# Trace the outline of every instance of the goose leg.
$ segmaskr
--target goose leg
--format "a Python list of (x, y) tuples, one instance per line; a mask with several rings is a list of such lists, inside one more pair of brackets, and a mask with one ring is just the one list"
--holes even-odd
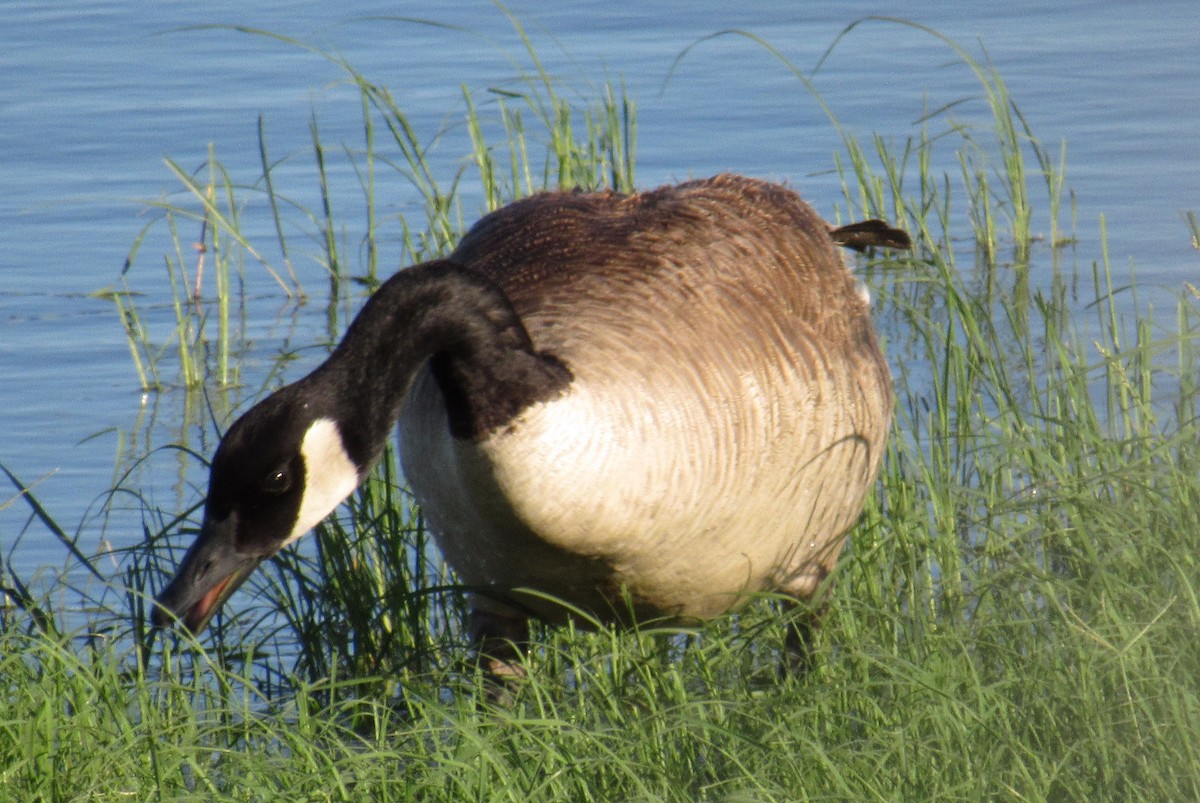
[(529, 642), (529, 625), (527, 617), (514, 611), (497, 610), (494, 603), (485, 607), (479, 604), (479, 600), (472, 600), (468, 621), (472, 646), (482, 671), (488, 701), (496, 705), (508, 705), (512, 703), (516, 688), (527, 675), (524, 658)]
[(813, 669), (815, 665), (813, 641), (823, 613), (823, 607), (815, 609), (806, 603), (798, 601), (788, 601), (783, 604), (787, 621), (785, 641), (785, 649), (780, 668), (781, 676), (803, 677)]
[(785, 590), (789, 597), (783, 604), (787, 625), (785, 640), (785, 649), (781, 666), (781, 676), (803, 677), (815, 667), (814, 639), (816, 630), (827, 608), (832, 589), (828, 581), (828, 570), (818, 565), (799, 577)]

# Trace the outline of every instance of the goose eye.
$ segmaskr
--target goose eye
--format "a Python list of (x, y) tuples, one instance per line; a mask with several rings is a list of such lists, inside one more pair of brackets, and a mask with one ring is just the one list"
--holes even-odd
[(265, 493), (273, 495), (281, 495), (287, 492), (291, 486), (291, 479), (289, 473), (284, 469), (279, 469), (267, 474), (262, 483), (262, 489)]

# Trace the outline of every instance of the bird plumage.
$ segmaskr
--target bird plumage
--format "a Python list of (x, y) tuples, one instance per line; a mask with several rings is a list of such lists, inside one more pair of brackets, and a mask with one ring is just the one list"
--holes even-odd
[[(757, 592), (778, 591), (801, 600), (811, 595), (831, 569), (879, 469), (893, 404), (889, 373), (875, 338), (866, 301), (835, 245), (907, 247), (907, 236), (877, 221), (833, 229), (791, 190), (768, 182), (726, 175), (640, 193), (544, 193), (513, 203), (479, 220), (447, 259), (401, 271), (374, 294), (328, 361), (310, 375), (253, 408), (228, 432), (215, 458), (201, 542), (220, 537), (255, 564), (311, 526), (319, 507), (333, 507), (369, 471), (397, 423), (404, 470), (449, 563), (476, 592), (472, 602), (480, 622), (536, 616), (562, 622), (574, 607), (602, 621), (652, 617), (688, 623), (721, 614)], [(235, 579), (214, 591), (189, 553), (176, 579), (160, 596), (161, 607), (200, 627), (254, 566), (239, 563)], [(253, 518), (279, 523), (267, 534), (242, 531)], [(476, 639), (485, 643), (490, 627), (480, 625)]]

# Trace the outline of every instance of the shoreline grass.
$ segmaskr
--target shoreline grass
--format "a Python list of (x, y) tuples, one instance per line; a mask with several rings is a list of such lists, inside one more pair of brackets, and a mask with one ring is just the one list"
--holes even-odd
[[(1197, 293), (1182, 294), (1170, 319), (1117, 310), (1116, 296), (1137, 286), (1113, 274), (1103, 241), (1082, 244), (1062, 221), (1065, 159), (1038, 143), (995, 70), (924, 28), (953, 49), (979, 79), (994, 130), (972, 130), (945, 109), (926, 116), (908, 142), (860, 142), (840, 127), (847, 151), (831, 159), (845, 187), (838, 208), (892, 218), (915, 235), (913, 256), (858, 264), (871, 289), (897, 387), (897, 419), (881, 478), (841, 560), (811, 674), (779, 679), (776, 668), (786, 629), (770, 599), (698, 631), (539, 629), (530, 680), (511, 709), (481, 711), (480, 687), (466, 657), (461, 591), (434, 552), (392, 454), (303, 550), (284, 551), (249, 583), (251, 605), (227, 612), (200, 644), (178, 634), (151, 637), (145, 603), (195, 531), (198, 509), (144, 512), (147, 545), (126, 556), (110, 602), (83, 627), (66, 627), (56, 599), (40, 599), (7, 570), (1, 584), (18, 603), (0, 610), (0, 788), (16, 799), (140, 798), (458, 800), (776, 800), (843, 799), (1182, 800), (1200, 796), (1200, 433), (1197, 424)], [(461, 115), (474, 149), (444, 187), (423, 163), (424, 148), (391, 95), (331, 56), (361, 92), (365, 137), (360, 150), (326, 148), (314, 121), (313, 149), (321, 209), (305, 212), (316, 280), (329, 280), (329, 337), (335, 338), (356, 298), (347, 288), (379, 282), (379, 239), (390, 225), (413, 261), (442, 252), (475, 214), (462, 208), (463, 187), (477, 182), (486, 209), (544, 186), (634, 186), (636, 106), (622, 90), (608, 85), (582, 106), (564, 101), (522, 32), (532, 70), (522, 91), (480, 98), (465, 89)], [(168, 261), (170, 295), (179, 305), (179, 380), (169, 377), (165, 353), (140, 331), (132, 294), (115, 296), (146, 382), (224, 386), (239, 379), (236, 277), (260, 254), (240, 234), (244, 192), (264, 193), (293, 293), (308, 272), (292, 246), (295, 209), (275, 183), (260, 127), (263, 175), (247, 188), (211, 160), (205, 183), (176, 171), (202, 210), (170, 209), (165, 220), (205, 221), (229, 306), (217, 312), (189, 304), (180, 236)], [(324, 169), (334, 157), (351, 161), (366, 199), (365, 245), (351, 265)], [(384, 220), (373, 195), (393, 170), (419, 189), (425, 219)], [(10, 474), (17, 503), (39, 510), (35, 492)], [(1085, 254), (1083, 268), (1064, 265), (1064, 244)], [(954, 168), (937, 173), (935, 151), (950, 148)], [(75, 544), (44, 509), (42, 523)], [(964, 220), (971, 247), (954, 248)]]

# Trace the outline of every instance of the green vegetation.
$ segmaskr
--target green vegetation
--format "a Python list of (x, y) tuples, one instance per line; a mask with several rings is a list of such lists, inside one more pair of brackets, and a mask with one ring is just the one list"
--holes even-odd
[[(896, 377), (897, 421), (882, 478), (840, 565), (814, 671), (802, 678), (777, 676), (785, 629), (770, 599), (696, 633), (541, 630), (530, 679), (510, 710), (486, 710), (464, 648), (460, 596), (432, 550), (391, 458), (304, 550), (285, 552), (252, 580), (253, 605), (224, 619), (203, 644), (149, 635), (143, 592), (159, 585), (194, 532), (198, 510), (146, 510), (147, 545), (125, 559), (125, 577), (110, 581), (121, 601), (92, 614), (85, 629), (69, 629), (58, 609), (67, 589), (44, 601), (6, 571), (7, 609), (0, 609), (0, 794), (5, 799), (588, 800), (1183, 800), (1200, 798), (1200, 473), (1196, 297), (1184, 295), (1167, 321), (1116, 298), (1134, 288), (1110, 269), (1104, 242), (1077, 243), (1061, 221), (1063, 166), (1032, 136), (996, 73), (958, 51), (978, 77), (995, 125), (976, 128), (941, 111), (907, 142), (859, 141), (844, 130), (845, 152), (833, 158), (844, 182), (841, 216), (883, 215), (911, 231), (918, 246), (910, 257), (863, 261)], [(363, 95), (364, 144), (357, 152), (326, 150), (312, 127), (323, 209), (304, 214), (335, 311), (350, 277), (324, 172), (326, 159), (352, 159), (366, 199), (366, 244), (354, 278), (371, 287), (377, 280), (377, 237), (400, 235), (412, 260), (443, 252), (479, 210), (461, 208), (460, 185), (479, 181), (487, 208), (543, 186), (633, 186), (634, 109), (620, 90), (603, 89), (593, 105), (567, 103), (540, 69), (535, 65), (524, 91), (465, 99), (462, 115), (476, 149), (449, 187), (440, 187), (423, 159), (424, 148), (391, 95), (342, 64)], [(180, 247), (165, 259), (181, 322), (176, 338), (182, 384), (235, 382), (239, 329), (226, 322), (238, 300), (227, 278), (221, 300), (191, 300)], [(176, 170), (201, 210), (169, 207), (163, 220), (203, 222), (217, 273), (265, 261), (240, 231), (241, 191), (214, 158), (203, 181)], [(383, 219), (372, 195), (383, 171), (397, 171), (422, 192), (426, 221)], [(300, 292), (288, 245), (286, 209), (263, 145), (263, 174), (251, 191), (268, 195), (289, 292)], [(164, 382), (163, 354), (139, 329), (131, 293), (115, 295), (149, 385)], [(77, 545), (40, 505), (36, 514), (73, 551)]]

